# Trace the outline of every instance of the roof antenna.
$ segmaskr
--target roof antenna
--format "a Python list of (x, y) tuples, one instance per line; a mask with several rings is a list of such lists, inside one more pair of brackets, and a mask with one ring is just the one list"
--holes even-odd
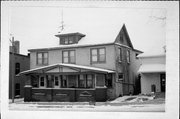
[(57, 33), (59, 33), (63, 31), (64, 30), (64, 26), (63, 15), (63, 8), (62, 10), (62, 14), (61, 12), (62, 17), (61, 24), (60, 29), (61, 27), (61, 31)]

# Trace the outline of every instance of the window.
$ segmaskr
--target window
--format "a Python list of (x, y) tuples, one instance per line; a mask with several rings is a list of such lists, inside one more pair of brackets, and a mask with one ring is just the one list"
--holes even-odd
[(67, 76), (65, 75), (63, 75), (61, 79), (61, 86), (62, 88), (66, 88), (67, 86)]
[(94, 63), (98, 63), (105, 62), (106, 57), (105, 48), (98, 48), (94, 49), (91, 49), (91, 62)]
[(36, 76), (31, 75), (32, 87), (36, 87), (36, 89), (39, 85), (39, 76), (38, 75)]
[(71, 50), (67, 51), (63, 51), (63, 63), (75, 63), (75, 51), (74, 50)]
[(61, 37), (60, 40), (60, 44), (62, 44), (66, 45), (75, 43), (76, 36), (75, 38), (75, 36), (63, 36), (65, 37)]
[(92, 58), (92, 62), (97, 62), (98, 60), (98, 58), (97, 49), (93, 49), (91, 50)]
[(56, 76), (54, 78), (54, 85), (55, 89), (57, 87), (59, 87), (59, 78), (60, 77)]
[(122, 62), (122, 49), (120, 48), (118, 48), (118, 50), (119, 62)]
[(103, 48), (104, 49), (99, 49), (99, 61), (101, 62), (105, 61), (105, 49)]
[(130, 52), (131, 51), (127, 50), (127, 62), (130, 63)]
[(15, 74), (18, 74), (20, 71), (20, 63), (16, 63), (15, 66)]
[(101, 87), (105, 86), (105, 76), (101, 74), (98, 74), (96, 77), (96, 86), (100, 86)]
[(54, 75), (46, 75), (46, 87), (48, 88), (52, 88), (53, 87), (53, 83)]
[(84, 82), (86, 82), (85, 75), (79, 75), (79, 87), (84, 88), (86, 87), (86, 83)]
[(67, 37), (65, 38), (64, 39), (64, 44), (68, 44), (68, 37)]
[(70, 37), (69, 38), (69, 44), (72, 44), (73, 42), (74, 41), (72, 36)]
[(93, 87), (93, 83), (92, 82), (93, 78), (92, 75), (87, 75), (87, 88), (92, 88)]
[(46, 52), (40, 52), (42, 53), (37, 53), (37, 64), (40, 65), (47, 65), (48, 63), (48, 53)]
[(135, 56), (137, 60), (139, 58), (137, 57), (138, 55), (136, 52)]
[(39, 82), (40, 86), (38, 87), (45, 87), (45, 77), (43, 76), (41, 77), (40, 78), (40, 84)]
[(123, 81), (123, 74), (119, 74), (118, 77), (118, 81)]

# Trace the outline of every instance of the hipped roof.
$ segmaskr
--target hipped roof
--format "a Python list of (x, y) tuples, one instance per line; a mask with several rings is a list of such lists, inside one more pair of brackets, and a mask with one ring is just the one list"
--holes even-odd
[(128, 33), (126, 27), (124, 23), (120, 23), (121, 22), (117, 23), (113, 23), (109, 24), (100, 23), (93, 25), (88, 25), (84, 27), (73, 26), (69, 27), (65, 27), (63, 31), (55, 35), (56, 36), (62, 35), (67, 34), (65, 35), (69, 34), (80, 33), (85, 35), (77, 44), (65, 45), (61, 45), (54, 47), (49, 48), (31, 49), (29, 50), (30, 52), (40, 50), (51, 50), (64, 48), (79, 47), (83, 47), (100, 45), (113, 44), (115, 43), (116, 38), (122, 29), (123, 29), (125, 33), (127, 36), (127, 41), (132, 49), (134, 49), (132, 44)]

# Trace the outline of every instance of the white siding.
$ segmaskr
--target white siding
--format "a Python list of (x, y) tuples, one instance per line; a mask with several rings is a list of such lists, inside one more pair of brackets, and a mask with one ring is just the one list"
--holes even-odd
[[(96, 67), (109, 69), (114, 70), (115, 70), (115, 62), (114, 45), (109, 45), (107, 46), (102, 46), (90, 47), (76, 48), (62, 49), (56, 50), (52, 50), (48, 51), (48, 65), (59, 63), (62, 63), (62, 51), (65, 50), (75, 50), (75, 55), (76, 61), (75, 59), (76, 63), (75, 64), (79, 65), (92, 66)], [(98, 48), (101, 47), (105, 47), (106, 49), (106, 61), (105, 63), (101, 63), (91, 64), (90, 57), (90, 49), (93, 48)], [(38, 66), (36, 63), (36, 52), (31, 52), (30, 55), (30, 69), (31, 69), (35, 68), (40, 67), (40, 65)]]
[(149, 73), (147, 74), (142, 74), (141, 77), (141, 93), (151, 93), (151, 85), (155, 84), (156, 86), (156, 92), (161, 92), (160, 81), (160, 74), (158, 73)]

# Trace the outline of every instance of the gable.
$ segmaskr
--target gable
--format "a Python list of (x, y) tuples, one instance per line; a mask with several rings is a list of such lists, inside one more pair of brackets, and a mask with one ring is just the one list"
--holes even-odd
[(124, 24), (116, 38), (115, 43), (118, 43), (132, 48), (133, 50), (133, 46), (130, 39), (126, 28)]

